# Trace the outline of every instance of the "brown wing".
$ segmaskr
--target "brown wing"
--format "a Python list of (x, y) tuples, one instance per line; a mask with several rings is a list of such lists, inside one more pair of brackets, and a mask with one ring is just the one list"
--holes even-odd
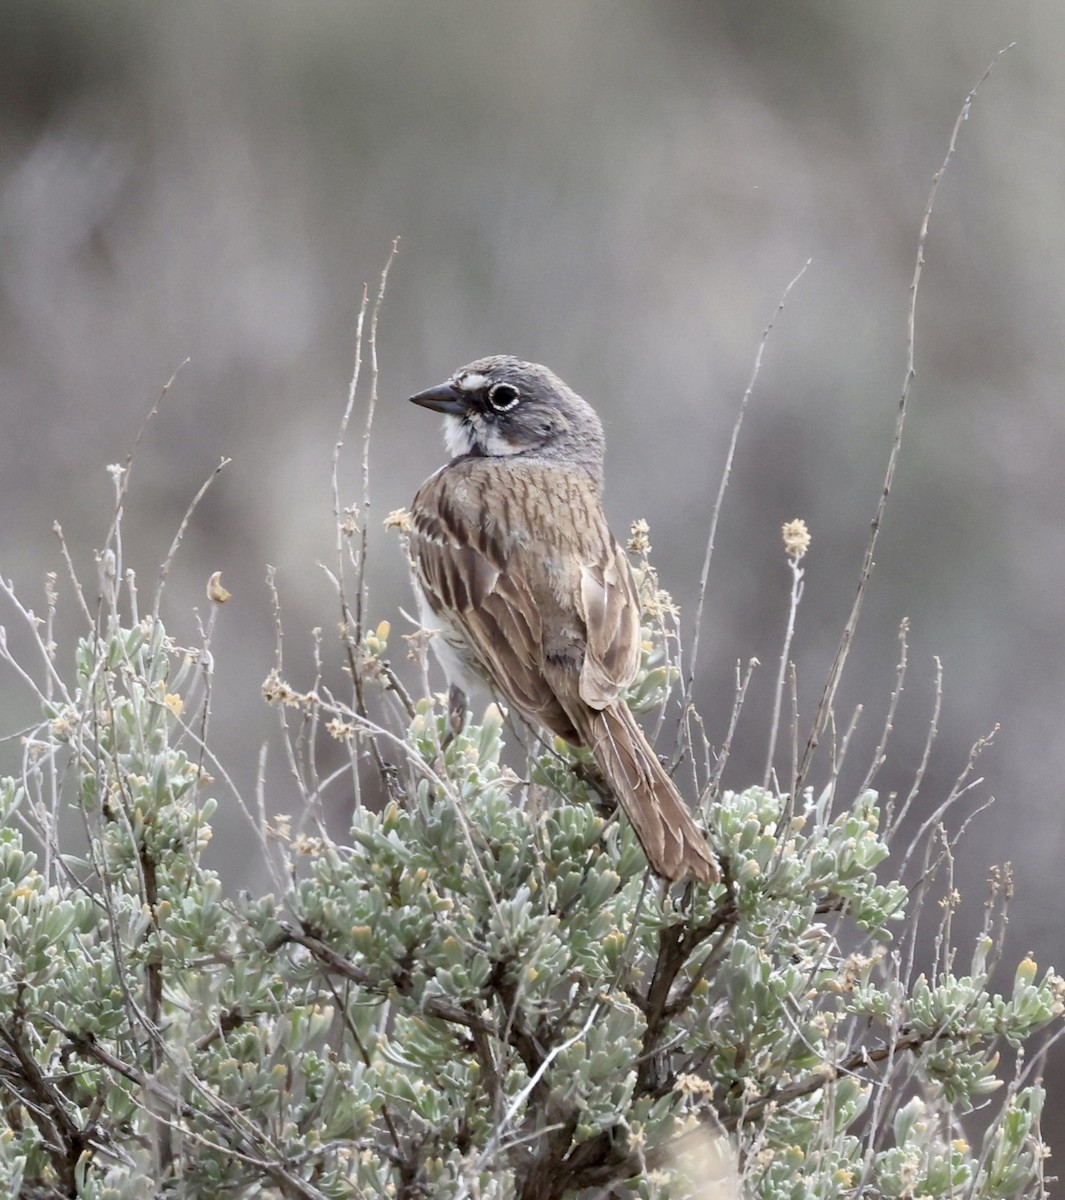
[(560, 701), (559, 691), (571, 706), (577, 690), (584, 703), (599, 709), (613, 702), (635, 673), (639, 659), (639, 606), (629, 562), (608, 531), (596, 492), (579, 476), (550, 467), (472, 459), (452, 464), (423, 484), (412, 506), (413, 528), (411, 545), (424, 591), (435, 612), (459, 632), (493, 684), (526, 715), (571, 741), (581, 740)]
[(640, 660), (640, 607), (635, 581), (625, 554), (608, 533), (609, 540), (605, 554), (598, 556), (596, 561), (582, 564), (580, 579), (580, 605), (587, 632), (587, 647), (580, 678), (580, 696), (592, 708), (602, 709), (616, 701), (621, 690), (634, 679)]
[(478, 464), (465, 462), (449, 466), (426, 481), (413, 501), (411, 546), (420, 582), (429, 604), (442, 621), (458, 632), (490, 683), (511, 703), (535, 721), (573, 741), (576, 733), (543, 676), (543, 615), (534, 595), (535, 581), (517, 560), (516, 543), (519, 535), (510, 519), (510, 503), (501, 491), (497, 515), (489, 514)]

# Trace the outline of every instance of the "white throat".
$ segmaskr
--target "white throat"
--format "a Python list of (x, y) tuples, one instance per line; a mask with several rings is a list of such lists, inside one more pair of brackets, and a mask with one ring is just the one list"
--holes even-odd
[(444, 420), (444, 437), (448, 451), (454, 456), (461, 456), (475, 452), (492, 457), (507, 457), (520, 453), (522, 448), (507, 441), (500, 433), (495, 424), (478, 415), (471, 415), (465, 418), (447, 414)]

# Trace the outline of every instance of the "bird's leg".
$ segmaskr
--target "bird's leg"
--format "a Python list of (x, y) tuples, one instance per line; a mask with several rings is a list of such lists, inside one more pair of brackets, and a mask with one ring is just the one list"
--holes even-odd
[(448, 693), (447, 728), (440, 749), (445, 750), (457, 736), (463, 731), (468, 715), (468, 700), (465, 692), (455, 684), (450, 684)]

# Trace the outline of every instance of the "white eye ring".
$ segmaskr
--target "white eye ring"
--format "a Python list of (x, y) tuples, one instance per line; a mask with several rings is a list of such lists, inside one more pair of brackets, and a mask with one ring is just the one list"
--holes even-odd
[(497, 383), (488, 392), (488, 403), (494, 412), (503, 413), (512, 410), (520, 401), (520, 393), (513, 385), (506, 383)]

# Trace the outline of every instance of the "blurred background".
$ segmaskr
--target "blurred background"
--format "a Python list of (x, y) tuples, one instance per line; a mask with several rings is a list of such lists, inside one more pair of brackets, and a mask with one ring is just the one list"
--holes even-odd
[[(212, 742), (242, 792), (252, 796), (259, 748), (277, 728), (258, 691), (276, 649), (265, 569), (276, 567), (286, 626), (286, 673), (297, 687), (313, 683), (311, 627), (335, 628), (336, 601), (318, 562), (333, 562), (330, 465), (352, 366), (354, 322), (364, 281), (375, 287), (394, 235), (402, 236), (379, 326), (380, 394), (372, 461), (370, 620), (392, 619), (397, 662), (411, 595), (397, 541), (380, 524), (445, 457), (436, 421), (404, 400), (476, 356), (503, 351), (547, 363), (599, 409), (609, 437), (607, 511), (619, 536), (636, 516), (649, 520), (656, 564), (691, 625), (708, 522), (730, 434), (763, 332), (789, 280), (812, 258), (771, 335), (743, 430), (713, 559), (696, 693), (715, 741), (727, 727), (737, 661), (760, 658), (725, 782), (759, 783), (789, 585), (779, 525), (802, 516), (814, 534), (794, 649), (808, 723), (850, 607), (887, 457), (905, 365), (908, 292), (927, 193), (966, 95), (1000, 49), (1015, 41), (980, 92), (937, 200), (917, 312), (916, 375), (901, 462), (855, 647), (838, 697), (841, 720), (865, 705), (851, 753), (857, 784), (879, 736), (895, 675), (899, 621), (911, 619), (909, 675), (879, 788), (908, 791), (933, 712), (936, 655), (945, 668), (941, 728), (915, 814), (922, 819), (947, 795), (975, 740), (1002, 724), (963, 813), (996, 796), (957, 850), (959, 968), (966, 967), (992, 864), (1012, 860), (1017, 883), (1007, 955), (1065, 968), (1062, 702), (1065, 697), (1065, 337), (1065, 8), (1056, 0), (784, 4), (759, 0), (540, 0), (536, 3), (400, 0), (167, 0), (5, 0), (0, 73), (0, 473), (3, 483), (0, 571), (40, 611), (45, 571), (62, 567), (51, 522), (59, 520), (90, 591), (113, 503), (105, 465), (125, 460), (138, 424), (178, 365), (189, 357), (137, 453), (125, 527), (126, 555), (147, 594), (191, 497), (223, 455), (233, 458), (196, 512), (168, 581), (164, 614), (176, 635), (192, 640), (208, 574), (219, 569), (234, 597), (219, 614)], [(237, 806), (222, 800), (214, 850), (231, 887), (262, 885)], [(30, 696), (8, 671), (0, 683), (3, 733), (36, 719)], [(281, 812), (295, 803), (274, 739), (268, 803)], [(359, 494), (357, 431), (351, 431), (343, 475), (348, 501)], [(1065, 1117), (1051, 1115), (1047, 1133), (1065, 1154)], [(18, 740), (0, 744), (5, 768), (17, 765)]]

